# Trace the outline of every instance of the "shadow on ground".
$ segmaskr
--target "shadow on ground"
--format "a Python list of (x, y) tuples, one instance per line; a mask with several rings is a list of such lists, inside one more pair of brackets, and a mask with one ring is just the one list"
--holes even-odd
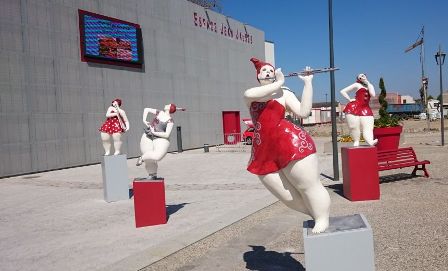
[[(398, 174), (394, 174), (383, 176), (382, 175), (379, 179), (380, 184), (402, 181), (415, 178), (424, 177), (424, 176), (408, 174), (404, 173), (396, 173)], [(337, 183), (339, 184), (326, 185), (327, 188), (331, 189), (337, 194), (343, 197), (344, 197), (343, 190), (343, 184), (341, 183)]]
[(170, 215), (174, 214), (175, 213), (184, 207), (186, 205), (191, 203), (179, 203), (181, 204), (166, 205), (167, 221), (169, 220)]
[(383, 176), (380, 177), (380, 183), (389, 183), (394, 182), (411, 179), (415, 178), (424, 177), (424, 176), (408, 174), (406, 173), (398, 173), (396, 174), (395, 174)]
[(249, 246), (253, 249), (244, 253), (243, 258), (246, 263), (246, 269), (250, 270), (267, 271), (293, 271), (304, 271), (305, 269), (303, 265), (290, 255), (294, 253), (284, 252), (280, 253), (275, 251), (266, 251), (265, 246)]
[(333, 192), (341, 196), (342, 197), (344, 197), (343, 192), (343, 185), (342, 183), (340, 184), (336, 184), (328, 185), (324, 186), (330, 189), (334, 191)]

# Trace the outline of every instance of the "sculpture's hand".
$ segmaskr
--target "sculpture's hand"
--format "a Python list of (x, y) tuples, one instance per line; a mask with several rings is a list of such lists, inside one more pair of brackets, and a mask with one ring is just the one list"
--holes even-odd
[(275, 75), (276, 81), (284, 82), (285, 80), (284, 74), (282, 73), (281, 68), (279, 68), (275, 70)]
[(147, 127), (151, 127), (150, 124), (150, 122), (146, 121), (144, 123)]
[(352, 102), (356, 101), (356, 99), (351, 99), (348, 101)]
[[(311, 82), (313, 78), (313, 74), (310, 74), (306, 75), (298, 75), (298, 79), (299, 78), (305, 82), (306, 83), (311, 83)], [(308, 66), (306, 66), (305, 70), (306, 71), (304, 72), (309, 71), (312, 69)]]

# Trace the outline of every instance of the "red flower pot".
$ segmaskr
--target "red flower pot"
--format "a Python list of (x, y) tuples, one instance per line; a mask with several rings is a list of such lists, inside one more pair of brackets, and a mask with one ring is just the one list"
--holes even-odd
[(378, 139), (378, 143), (376, 145), (378, 151), (385, 150), (398, 149), (400, 139), (400, 135), (402, 131), (403, 127), (401, 126), (396, 126), (396, 127), (374, 128), (373, 133), (375, 139)]

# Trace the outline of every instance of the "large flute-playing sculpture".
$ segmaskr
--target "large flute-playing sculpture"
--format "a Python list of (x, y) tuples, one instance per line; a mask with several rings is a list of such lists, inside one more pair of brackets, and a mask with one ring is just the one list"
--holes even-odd
[[(271, 64), (252, 58), (251, 60), (255, 66), (257, 73), (257, 78), (261, 86), (248, 89), (244, 92), (245, 101), (248, 107), (255, 127), (251, 158), (247, 170), (257, 175), (267, 189), (287, 206), (297, 211), (310, 215), (315, 221), (315, 225), (312, 231), (318, 233), (325, 231), (329, 224), (330, 196), (320, 181), (320, 175), (315, 145), (312, 139), (306, 131), (285, 119), (285, 111), (287, 110), (301, 117), (309, 117), (312, 105), (312, 74), (298, 75), (300, 79), (304, 81), (304, 86), (301, 103), (289, 89), (283, 86), (285, 80), (281, 69), (274, 70)], [(308, 66), (306, 70), (310, 71)]]
[[(151, 108), (145, 108), (143, 112), (143, 122), (146, 127), (140, 142), (140, 147), (142, 155), (138, 158), (136, 165), (139, 166), (145, 161), (145, 167), (149, 176), (149, 179), (157, 179), (157, 172), (158, 166), (157, 162), (161, 160), (167, 154), (170, 143), (169, 138), (173, 128), (174, 124), (173, 120), (171, 116), (177, 110), (185, 111), (185, 109), (176, 107), (173, 103), (165, 105), (164, 110), (159, 110)], [(147, 117), (149, 113), (154, 114), (155, 118), (150, 122), (147, 121)]]
[(124, 110), (119, 107), (123, 104), (122, 103), (121, 99), (115, 99), (109, 107), (106, 113), (107, 118), (99, 130), (101, 132), (101, 136), (103, 147), (105, 151), (105, 157), (111, 153), (111, 138), (113, 141), (114, 148), (115, 150), (114, 155), (120, 154), (122, 143), (121, 137), (123, 133), (129, 130), (129, 123), (128, 119)]
[[(366, 74), (359, 74), (355, 83), (350, 85), (340, 91), (341, 95), (346, 98), (349, 102), (343, 111), (346, 115), (347, 122), (350, 132), (350, 134), (354, 142), (354, 147), (359, 146), (361, 131), (366, 142), (372, 146), (377, 143), (377, 139), (373, 138), (374, 119), (372, 111), (369, 105), (370, 98), (375, 96), (375, 91), (373, 86), (367, 79)], [(347, 93), (356, 89), (355, 99), (351, 99)]]

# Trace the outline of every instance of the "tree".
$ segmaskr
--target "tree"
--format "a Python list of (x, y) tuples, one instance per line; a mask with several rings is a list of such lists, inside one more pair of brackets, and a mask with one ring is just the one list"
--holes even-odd
[(428, 98), (428, 100), (434, 99), (432, 95), (429, 95)]
[(387, 93), (386, 90), (383, 78), (381, 76), (379, 83), (380, 93), (379, 98), (379, 102), (381, 106), (379, 110), (379, 112), (380, 118), (375, 120), (375, 127), (381, 128), (388, 127), (392, 127), (399, 126), (398, 119), (394, 117), (391, 117), (387, 111), (387, 108), (388, 104), (386, 100)]

